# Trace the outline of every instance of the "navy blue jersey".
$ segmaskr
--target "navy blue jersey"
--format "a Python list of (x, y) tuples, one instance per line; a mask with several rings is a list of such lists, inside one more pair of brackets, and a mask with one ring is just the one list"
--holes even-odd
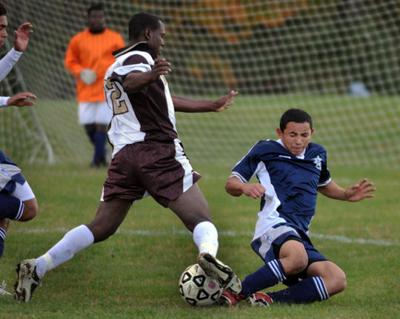
[(315, 213), (318, 187), (326, 185), (330, 182), (330, 174), (327, 168), (327, 157), (326, 150), (320, 145), (314, 143), (310, 143), (302, 155), (296, 156), (289, 152), (280, 141), (264, 140), (254, 145), (250, 150), (235, 166), (232, 171), (232, 175), (237, 177), (244, 182), (248, 182), (254, 174), (260, 183), (267, 189), (261, 201), (261, 208), (259, 221), (257, 227), (266, 228), (266, 224), (271, 225), (282, 218), (287, 222), (303, 232), (307, 232), (312, 218)]

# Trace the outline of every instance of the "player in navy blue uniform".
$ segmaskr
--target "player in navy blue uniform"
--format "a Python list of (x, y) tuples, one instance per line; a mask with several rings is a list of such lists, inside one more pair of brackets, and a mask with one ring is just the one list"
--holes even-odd
[[(14, 164), (0, 149), (0, 258), (4, 250), (4, 244), (10, 220), (26, 221), (30, 220), (36, 216), (38, 209), (38, 205), (35, 197), (29, 185), (22, 174), (21, 169)], [(8, 74), (27, 48), (29, 41), (29, 35), (33, 26), (28, 22), (20, 25), (15, 32), (15, 37), (14, 46), (0, 61), (0, 81), (4, 79)], [(11, 106), (31, 106), (36, 96), (29, 92), (22, 92), (12, 96), (0, 96), (0, 108)], [(5, 8), (0, 2), (0, 47), (4, 46), (6, 40), (8, 35), (7, 30), (8, 22)]]
[[(326, 259), (313, 245), (308, 235), (309, 227), (315, 212), (318, 191), (329, 198), (354, 202), (373, 197), (375, 189), (372, 183), (365, 179), (348, 188), (342, 188), (331, 179), (327, 164), (327, 152), (322, 146), (311, 142), (313, 131), (312, 119), (305, 111), (298, 109), (289, 109), (281, 117), (280, 126), (277, 130), (278, 140), (263, 140), (255, 144), (250, 150), (235, 166), (226, 184), (226, 191), (233, 196), (245, 195), (255, 199), (261, 198), (261, 205), (251, 247), (266, 262), (261, 268), (246, 277), (242, 283), (242, 291), (238, 294), (226, 289), (221, 298), (221, 303), (233, 305), (244, 299), (248, 299), (253, 305), (268, 305), (273, 302), (292, 303), (306, 303), (325, 300), (331, 296), (344, 290), (346, 286), (346, 276), (342, 269), (334, 263)], [(283, 290), (266, 294), (260, 290), (273, 286), (281, 282), (289, 287)], [(254, 175), (259, 182), (249, 182)]]

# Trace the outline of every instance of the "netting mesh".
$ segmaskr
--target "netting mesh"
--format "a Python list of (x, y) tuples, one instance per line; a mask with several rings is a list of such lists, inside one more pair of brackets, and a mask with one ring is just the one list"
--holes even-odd
[[(169, 1), (107, 0), (105, 4), (108, 26), (126, 35), (128, 20), (134, 12), (147, 11), (159, 15), (167, 26), (166, 46), (163, 55), (172, 62), (173, 71), (168, 78), (173, 94), (209, 98), (223, 94), (231, 87), (241, 92), (236, 105), (227, 112), (219, 114), (178, 114), (178, 129), (187, 151), (193, 161), (234, 162), (258, 139), (275, 137), (274, 130), (283, 111), (290, 107), (299, 107), (311, 112), (317, 131), (314, 139), (328, 148), (331, 162), (336, 164), (400, 166), (400, 144), (397, 139), (400, 132), (399, 80), (400, 44), (398, 37), (400, 26), (400, 2), (396, 0), (377, 1), (369, 0), (306, 0), (222, 1), (208, 0), (186, 1)], [(64, 69), (63, 59), (68, 40), (86, 25), (86, 10), (91, 1), (35, 0), (4, 1), (7, 7), (11, 29), (26, 19), (36, 26), (29, 50), (20, 62), (19, 66), (27, 87), (40, 97), (36, 110), (58, 161), (87, 161), (91, 151), (83, 131), (77, 124), (73, 80)], [(6, 145), (10, 152), (15, 152), (14, 128), (6, 128), (11, 119), (0, 112), (3, 133), (0, 138), (0, 147)], [(29, 150), (29, 137), (22, 148)]]

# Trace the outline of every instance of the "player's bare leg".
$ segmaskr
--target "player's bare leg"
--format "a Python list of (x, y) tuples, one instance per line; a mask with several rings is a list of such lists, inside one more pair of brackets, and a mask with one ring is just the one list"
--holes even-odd
[(94, 242), (98, 242), (102, 241), (106, 239), (115, 233), (118, 228), (125, 218), (133, 202), (127, 200), (123, 200), (117, 198), (106, 202), (100, 202), (100, 204), (95, 217), (87, 226), (93, 234), (94, 238)]
[(345, 272), (338, 266), (334, 263), (330, 261), (322, 261), (313, 263), (308, 267), (307, 272), (308, 277), (319, 276), (323, 279), (326, 289), (327, 293), (331, 296), (338, 293), (342, 292), (346, 287), (347, 284)]
[(218, 280), (223, 288), (230, 288), (235, 291), (241, 291), (241, 284), (239, 279), (230, 267), (226, 265), (216, 258), (218, 247), (218, 234), (216, 228), (212, 223), (207, 202), (197, 184), (195, 184), (176, 200), (170, 203), (169, 206), (182, 221), (189, 230), (193, 232), (193, 238), (199, 250), (198, 262), (205, 272), (214, 279)]

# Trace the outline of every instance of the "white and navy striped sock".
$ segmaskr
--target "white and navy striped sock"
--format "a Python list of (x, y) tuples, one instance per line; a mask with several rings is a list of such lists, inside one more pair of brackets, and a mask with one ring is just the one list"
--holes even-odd
[(276, 259), (273, 260), (267, 263), (267, 265), (273, 273), (280, 283), (286, 279), (282, 265), (280, 261)]
[(0, 228), (0, 240), (3, 240), (4, 241), (6, 237), (7, 233), (6, 229), (5, 229), (1, 227)]
[(6, 237), (6, 231), (5, 229), (0, 227), (0, 258), (3, 254), (4, 250), (4, 241)]
[(329, 298), (329, 296), (322, 278), (317, 276), (318, 277), (310, 277), (303, 280), (286, 289), (269, 293), (269, 295), (275, 302), (288, 303), (308, 303), (312, 302), (325, 300)]
[(322, 278), (318, 276), (316, 277), (312, 277), (314, 284), (319, 295), (321, 301), (326, 300), (329, 298), (329, 294), (328, 293), (324, 282)]

